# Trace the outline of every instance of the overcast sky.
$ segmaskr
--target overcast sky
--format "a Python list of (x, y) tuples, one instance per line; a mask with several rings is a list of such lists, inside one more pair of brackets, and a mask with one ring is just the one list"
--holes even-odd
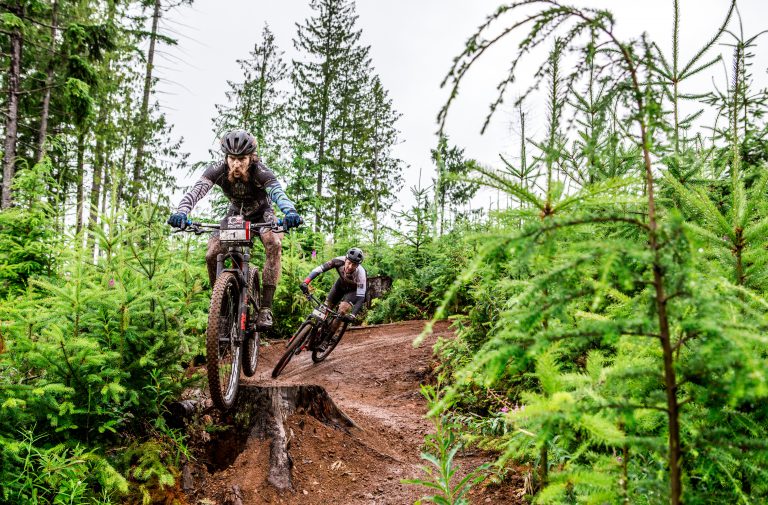
[[(408, 194), (408, 187), (417, 183), (420, 167), (427, 186), (434, 173), (428, 151), (435, 145), (436, 115), (447, 96), (447, 90), (438, 87), (452, 61), (477, 26), (502, 3), (497, 0), (359, 0), (357, 4), (358, 28), (362, 29), (362, 43), (370, 46), (373, 65), (402, 117), (397, 126), (401, 133), (396, 153), (406, 164), (404, 196)], [(297, 25), (312, 15), (308, 0), (195, 0), (194, 5), (176, 9), (166, 15), (162, 28), (180, 41), (177, 47), (162, 46), (157, 75), (161, 78), (157, 96), (177, 136), (184, 137), (183, 150), (190, 153), (192, 162), (208, 159), (208, 149), (216, 146), (211, 127), (216, 104), (225, 102), (226, 80), (242, 80), (236, 60), (245, 58), (258, 40), (265, 22), (269, 24), (287, 61), (298, 56), (292, 44)], [(502, 78), (515, 51), (515, 42), (511, 40), (486, 54), (461, 88), (460, 95), (450, 113), (447, 130), (452, 142), (466, 148), (466, 155), (489, 165), (499, 166), (498, 153), (517, 153), (516, 124), (510, 107), (500, 110), (485, 135), (479, 133), (489, 104), (495, 96), (495, 85)], [(671, 46), (673, 0), (571, 0), (574, 5), (607, 8), (615, 14), (617, 33), (621, 38), (635, 37), (645, 32), (665, 50)], [(681, 61), (686, 61), (715, 31), (724, 17), (728, 2), (724, 0), (681, 0)], [(768, 0), (740, 0), (739, 5), (745, 34), (750, 36), (768, 28)], [(762, 87), (768, 84), (768, 39), (768, 34), (759, 40), (753, 70), (756, 82)], [(713, 80), (722, 88), (725, 84), (724, 65), (718, 65), (698, 82), (690, 85), (684, 92), (710, 90)], [(534, 99), (527, 108), (531, 121), (527, 135), (541, 129), (545, 112)], [(530, 59), (530, 66), (520, 68), (520, 77), (532, 75), (540, 59)], [(508, 103), (531, 83), (523, 80), (511, 92)], [(179, 173), (179, 185), (190, 185), (196, 176)], [(717, 49), (730, 57), (730, 50), (720, 45)], [(730, 27), (739, 30), (735, 20)]]

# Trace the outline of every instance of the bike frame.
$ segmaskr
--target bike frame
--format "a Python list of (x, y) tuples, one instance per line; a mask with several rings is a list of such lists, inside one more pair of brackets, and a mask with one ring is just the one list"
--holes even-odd
[[(248, 281), (250, 273), (250, 246), (227, 246), (227, 251), (217, 255), (217, 266), (216, 273), (217, 279), (224, 272), (231, 272), (235, 274), (240, 290), (240, 300), (238, 316), (239, 321), (236, 342), (238, 346), (242, 343), (248, 317)], [(225, 268), (225, 262), (227, 258), (231, 258), (234, 268)]]
[[(319, 330), (323, 330), (330, 327), (330, 325), (334, 320), (339, 318), (340, 314), (336, 311), (329, 307), (323, 302), (319, 300), (311, 293), (307, 293), (305, 296), (314, 306), (313, 311), (306, 317), (304, 322), (299, 326), (301, 327), (308, 323), (312, 324), (313, 328), (310, 333), (308, 340), (308, 344), (313, 345)], [(315, 314), (315, 310), (322, 310), (326, 315), (326, 317), (322, 318)], [(289, 345), (293, 341), (293, 337), (289, 342)], [(294, 335), (294, 339), (298, 333), (298, 332)]]
[[(250, 274), (251, 245), (224, 245), (226, 251), (217, 255), (216, 277), (218, 278), (223, 272), (232, 272), (236, 277), (240, 291), (240, 301), (238, 313), (238, 329), (235, 343), (239, 346), (242, 343), (248, 320), (248, 304), (249, 300), (248, 291), (248, 281)], [(221, 229), (221, 225), (194, 222), (188, 224), (186, 228), (181, 229), (176, 232), (188, 231), (196, 234), (211, 233)], [(286, 231), (281, 222), (250, 223), (250, 233), (256, 232), (260, 238), (260, 230), (266, 227), (277, 233)], [(231, 259), (233, 267), (225, 268), (225, 263), (227, 258)]]
[[(253, 299), (249, 295), (250, 290), (257, 290), (260, 284), (255, 278), (251, 287), (252, 277), (257, 277), (251, 270), (250, 262), (255, 230), (257, 236), (265, 228), (277, 233), (286, 231), (281, 222), (251, 223), (238, 216), (227, 216), (218, 225), (186, 222), (180, 230), (200, 234), (220, 230), (221, 251), (216, 258), (216, 281), (213, 286), (206, 333), (206, 366), (213, 403), (224, 412), (233, 405), (236, 398), (241, 372), (251, 377), (255, 372), (258, 360), (259, 337), (249, 318), (249, 304), (258, 309), (258, 293), (252, 291)], [(232, 265), (227, 269), (226, 262), (229, 257)], [(230, 297), (240, 295), (236, 303)]]

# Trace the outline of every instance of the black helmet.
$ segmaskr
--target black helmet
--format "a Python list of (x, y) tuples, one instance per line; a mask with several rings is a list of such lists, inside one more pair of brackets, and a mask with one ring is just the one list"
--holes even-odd
[(354, 263), (359, 264), (363, 262), (364, 256), (362, 250), (358, 248), (352, 247), (354, 248), (349, 249), (346, 254), (346, 258)]
[(221, 140), (221, 149), (225, 155), (241, 156), (250, 154), (256, 151), (257, 146), (255, 137), (246, 131), (241, 129), (239, 130), (234, 130), (226, 133)]

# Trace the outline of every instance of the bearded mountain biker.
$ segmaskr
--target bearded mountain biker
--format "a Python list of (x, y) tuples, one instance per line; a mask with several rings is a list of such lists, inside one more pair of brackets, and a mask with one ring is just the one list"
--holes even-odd
[[(244, 130), (234, 130), (225, 134), (221, 140), (221, 149), (225, 156), (225, 160), (208, 165), (202, 175), (189, 192), (184, 195), (175, 212), (169, 217), (168, 224), (182, 229), (186, 226), (188, 214), (214, 185), (218, 185), (231, 203), (226, 216), (243, 215), (250, 222), (275, 222), (276, 218), (272, 206), (273, 201), (284, 214), (283, 226), (287, 229), (299, 226), (302, 221), (293, 202), (288, 198), (273, 172), (266, 167), (256, 154), (257, 145), (255, 137)], [(266, 258), (263, 270), (263, 282), (260, 308), (256, 323), (261, 330), (268, 330), (273, 326), (272, 304), (281, 269), (281, 236), (264, 226), (259, 234), (265, 248)], [(220, 244), (218, 232), (209, 238), (206, 260), (210, 284), (215, 284), (217, 255), (225, 252)]]
[[(356, 246), (347, 251), (346, 255), (333, 258), (312, 270), (300, 285), (301, 289), (305, 294), (309, 292), (309, 286), (313, 279), (332, 269), (336, 269), (339, 276), (326, 297), (326, 306), (333, 307), (339, 303), (338, 313), (342, 314), (341, 320), (350, 323), (355, 321), (357, 314), (363, 305), (367, 288), (367, 278), (365, 270), (361, 265), (364, 259), (363, 251)], [(337, 328), (333, 328), (334, 334)], [(337, 321), (336, 326), (341, 323)]]

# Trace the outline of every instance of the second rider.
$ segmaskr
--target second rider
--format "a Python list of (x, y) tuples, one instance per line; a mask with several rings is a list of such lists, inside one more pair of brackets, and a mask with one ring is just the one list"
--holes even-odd
[[(350, 323), (354, 321), (364, 302), (367, 288), (367, 278), (365, 269), (361, 265), (365, 256), (360, 248), (353, 247), (343, 256), (333, 258), (312, 270), (308, 276), (299, 286), (304, 293), (309, 293), (309, 285), (313, 279), (332, 269), (336, 269), (339, 276), (327, 296), (326, 303), (327, 307), (333, 307), (338, 303), (342, 321)], [(333, 328), (334, 333), (337, 328)]]

